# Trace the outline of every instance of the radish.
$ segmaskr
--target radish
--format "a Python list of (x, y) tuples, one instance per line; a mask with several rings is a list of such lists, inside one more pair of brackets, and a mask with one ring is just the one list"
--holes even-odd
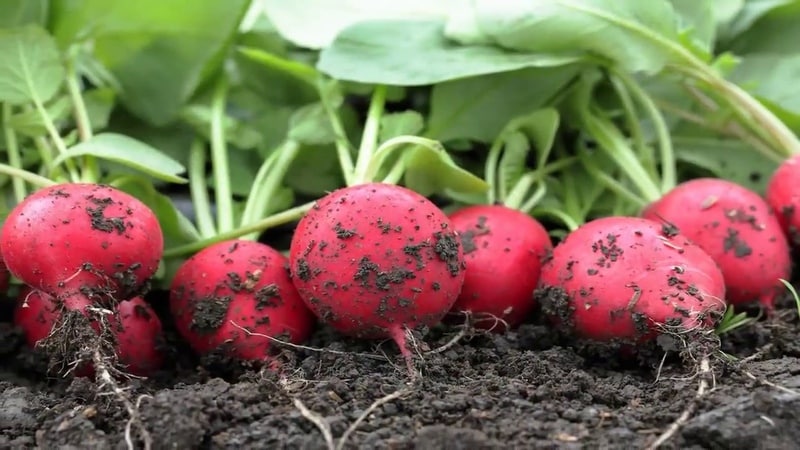
[(272, 342), (261, 335), (295, 343), (303, 342), (310, 336), (315, 322), (314, 317), (297, 294), (288, 273), (288, 259), (276, 250), (264, 244), (248, 240), (233, 240), (218, 243), (205, 248), (184, 262), (175, 274), (170, 291), (170, 307), (178, 331), (196, 352), (203, 354), (219, 349), (234, 358), (242, 360), (263, 360), (271, 356)]
[[(542, 262), (552, 252), (552, 244), (546, 230), (536, 219), (518, 210), (502, 205), (475, 205), (457, 210), (449, 216), (454, 228), (458, 231), (466, 261), (465, 280), (461, 293), (451, 311), (461, 313), (468, 313), (475, 318), (474, 326), (501, 331), (518, 326), (535, 307), (533, 293), (538, 283)], [(497, 327), (498, 322), (505, 323), (505, 327)]]
[(113, 187), (84, 183), (65, 183), (38, 190), (14, 207), (4, 223), (0, 237), (0, 250), (10, 273), (26, 284), (51, 295), (63, 298), (75, 295), (100, 296), (107, 294), (118, 299), (129, 298), (139, 293), (146, 281), (156, 273), (163, 250), (163, 237), (159, 223), (153, 212), (139, 200)]
[(725, 286), (722, 273), (710, 255), (673, 229), (647, 219), (631, 217), (606, 217), (588, 222), (572, 232), (554, 248), (552, 258), (543, 265), (536, 297), (545, 313), (563, 326), (571, 328), (578, 337), (600, 342), (642, 343), (670, 327), (688, 330), (711, 328), (725, 310)]
[(753, 191), (730, 181), (711, 178), (700, 178), (681, 183), (644, 209), (642, 217), (665, 222), (678, 228), (683, 236), (687, 237), (712, 256), (720, 267), (725, 279), (728, 303), (736, 305), (757, 301), (768, 310), (772, 310), (775, 298), (781, 292), (782, 284), (779, 279), (789, 279), (791, 272), (790, 249), (778, 219), (763, 198)]
[(784, 161), (773, 174), (768, 183), (765, 196), (767, 202), (774, 212), (784, 232), (794, 247), (800, 247), (800, 184), (797, 180), (800, 175), (800, 155), (796, 155)]
[(339, 189), (321, 198), (311, 210), (300, 220), (290, 245), (292, 279), (302, 298), (321, 321), (345, 334), (361, 338), (390, 338), (398, 345), (411, 373), (413, 373), (412, 355), (407, 345), (406, 333), (413, 329), (422, 331), (439, 323), (455, 303), (464, 282), (464, 255), (457, 235), (448, 217), (427, 198), (407, 188), (385, 183), (363, 183)]
[[(118, 303), (116, 311), (108, 317), (109, 330), (113, 336), (115, 352), (124, 370), (132, 375), (147, 376), (159, 369), (163, 363), (163, 355), (160, 349), (162, 334), (161, 322), (150, 306), (140, 296)], [(27, 344), (33, 349), (46, 341), (53, 331), (53, 327), (62, 325), (65, 311), (81, 312), (88, 319), (88, 308), (91, 304), (87, 297), (77, 296), (71, 298), (68, 306), (45, 293), (26, 286), (20, 292), (14, 315), (14, 322), (23, 332)], [(93, 372), (91, 363), (78, 365), (74, 373), (77, 376), (91, 376)], [(85, 342), (67, 342), (66, 345), (75, 345), (89, 348), (92, 344)], [(99, 333), (102, 327), (95, 321), (91, 321), (91, 327), (95, 333)], [(59, 341), (48, 344), (59, 345)]]

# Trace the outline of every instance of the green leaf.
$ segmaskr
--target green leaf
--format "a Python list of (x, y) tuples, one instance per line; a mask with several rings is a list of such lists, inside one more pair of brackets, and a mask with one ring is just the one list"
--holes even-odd
[(96, 132), (104, 129), (108, 126), (109, 120), (114, 104), (116, 96), (112, 89), (103, 87), (105, 88), (98, 88), (83, 92), (83, 96), (92, 130)]
[(772, 54), (754, 54), (743, 57), (738, 65), (729, 76), (731, 80), (747, 88), (749, 92), (776, 105), (785, 110), (800, 115), (800, 85), (796, 82), (800, 76), (800, 53), (786, 55)]
[(406, 186), (425, 196), (429, 196), (435, 193), (441, 193), (447, 190), (463, 193), (483, 193), (489, 188), (488, 184), (482, 179), (458, 166), (443, 147), (436, 145), (425, 146), (417, 145), (405, 151), (405, 170), (404, 181)]
[(59, 52), (54, 40), (43, 28), (33, 25), (23, 27), (7, 29), (0, 29), (0, 101), (16, 104), (22, 104), (34, 101), (44, 103), (54, 96), (59, 89), (63, 82), (65, 74), (61, 61)]
[(299, 2), (288, 2), (284, 0), (263, 0), (264, 10), (271, 21), (285, 38), (300, 46), (313, 49), (318, 49), (328, 46), (341, 31), (349, 26), (362, 21), (386, 19), (402, 20), (443, 19), (449, 11), (467, 6), (470, 0), (407, 0), (400, 2), (393, 0), (372, 0), (368, 1), (358, 0), (306, 0)]
[(447, 82), (434, 86), (431, 96), (431, 109), (426, 137), (444, 141), (452, 139), (471, 139), (483, 142), (491, 142), (511, 119), (544, 106), (560, 93), (577, 75), (582, 67), (578, 65), (574, 64), (561, 67), (525, 69)]
[(437, 21), (410, 21), (373, 21), (358, 23), (341, 32), (330, 47), (323, 49), (317, 66), (319, 70), (337, 79), (367, 83), (407, 86), (426, 85), (473, 76), (507, 71), (530, 67), (556, 67), (577, 62), (582, 58), (572, 55), (554, 55), (507, 52), (492, 46), (458, 46), (443, 35), (444, 23)]
[[(258, 131), (247, 124), (228, 115), (224, 115), (223, 124), (226, 141), (240, 149), (251, 149), (256, 147), (261, 144), (262, 136)], [(182, 119), (194, 128), (197, 133), (203, 136), (207, 139), (210, 139), (211, 120), (212, 114), (211, 109), (208, 105), (200, 104), (190, 104), (183, 108), (181, 115)]]
[(285, 177), (285, 183), (297, 193), (316, 198), (345, 185), (335, 148), (331, 145), (303, 145), (292, 163)]
[(130, 111), (153, 124), (162, 125), (175, 118), (181, 107), (210, 73), (218, 69), (227, 48), (248, 5), (250, 0), (209, 1), (177, 0), (166, 2), (155, 0), (142, 0), (134, 2), (107, 2), (103, 0), (62, 0), (53, 4), (52, 29), (60, 45), (65, 48), (78, 41), (91, 40), (97, 60), (107, 68), (120, 85), (120, 98)]
[(87, 155), (115, 162), (140, 171), (161, 180), (177, 183), (184, 183), (188, 180), (177, 175), (185, 172), (183, 165), (151, 146), (145, 143), (124, 135), (113, 133), (102, 133), (96, 135), (91, 139), (73, 146), (66, 155), (60, 155), (54, 161), (54, 165), (57, 166), (69, 158)]
[(681, 29), (687, 33), (694, 44), (699, 46), (704, 52), (711, 52), (714, 48), (717, 26), (714, 5), (718, 0), (669, 0), (678, 15)]
[(777, 167), (778, 163), (762, 156), (746, 144), (738, 140), (720, 139), (708, 137), (675, 135), (673, 139), (676, 157), (680, 162), (690, 164), (705, 169), (717, 177), (733, 181), (757, 192), (763, 193), (770, 176)]
[(9, 28), (22, 25), (35, 24), (44, 26), (46, 25), (49, 2), (49, 0), (3, 0), (0, 4), (0, 28)]
[(405, 135), (417, 135), (424, 129), (424, 119), (422, 115), (415, 111), (409, 110), (400, 112), (385, 114), (381, 119), (381, 125), (379, 135), (379, 141), (383, 142), (394, 137)]
[(333, 143), (336, 137), (322, 103), (315, 103), (299, 109), (294, 113), (290, 119), (290, 126), (289, 137), (303, 144), (312, 145), (319, 145)]
[(800, 18), (800, 2), (788, 0), (762, 0), (760, 1), (748, 1), (737, 19), (731, 26), (736, 36), (731, 45), (731, 50), (738, 54), (743, 55), (754, 53), (772, 53), (785, 54), (797, 52), (797, 47), (794, 43), (800, 38), (800, 29), (796, 26)]
[(238, 47), (235, 55), (235, 59), (242, 85), (256, 93), (268, 101), (284, 104), (303, 105), (317, 100), (316, 83), (320, 75), (314, 67), (301, 62), (288, 59), (280, 55), (273, 54), (258, 48), (246, 47)]
[(451, 30), (448, 36), (462, 42), (482, 41), (486, 43), (494, 43), (504, 48), (517, 51), (574, 55), (579, 54), (589, 54), (608, 59), (631, 71), (659, 72), (674, 56), (673, 51), (680, 40), (677, 14), (667, 0), (532, 0), (521, 2), (514, 0), (474, 0), (472, 4), (476, 26), (462, 30)]
[[(748, 46), (748, 39), (742, 39), (742, 34), (749, 31), (754, 24), (773, 11), (788, 5), (796, 4), (795, 0), (739, 0), (740, 6), (735, 15), (722, 24), (720, 28), (720, 34), (724, 39), (729, 40), (735, 38)], [(763, 29), (770, 35), (770, 27), (768, 26)], [(760, 34), (757, 30), (751, 36), (757, 36)]]
[[(9, 124), (16, 132), (31, 137), (39, 137), (47, 135), (47, 130), (41, 115), (35, 109), (29, 109), (13, 115), (9, 118)], [(53, 121), (59, 121), (67, 117), (71, 110), (71, 102), (68, 96), (58, 96), (45, 107), (50, 117)]]
[(501, 198), (505, 199), (507, 195), (513, 187), (519, 180), (526, 170), (527, 165), (526, 162), (531, 149), (531, 146), (527, 136), (518, 130), (514, 130), (506, 134), (504, 138), (503, 152), (498, 165), (498, 180), (500, 187)]

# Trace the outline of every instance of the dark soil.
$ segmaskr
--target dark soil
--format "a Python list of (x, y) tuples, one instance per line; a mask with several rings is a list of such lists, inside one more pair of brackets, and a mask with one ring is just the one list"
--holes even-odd
[[(128, 394), (135, 400), (141, 396), (139, 412), (156, 449), (262, 449), (266, 448), (327, 449), (320, 430), (298, 408), (303, 405), (329, 425), (335, 442), (375, 400), (402, 389), (409, 392), (376, 408), (349, 436), (345, 448), (440, 449), (538, 448), (646, 448), (693, 402), (699, 380), (690, 364), (669, 358), (659, 373), (657, 360), (649, 367), (612, 358), (593, 358), (573, 349), (543, 324), (529, 323), (504, 336), (476, 336), (462, 340), (444, 352), (424, 355), (417, 363), (423, 377), (410, 386), (404, 363), (390, 343), (364, 342), (343, 338), (325, 329), (319, 330), (310, 344), (326, 351), (290, 350), (283, 355), (285, 372), (281, 375), (255, 369), (233, 369), (218, 362), (195, 360), (186, 349), (175, 343), (169, 367), (155, 378), (130, 382)], [(700, 400), (691, 419), (668, 442), (664, 448), (791, 449), (800, 441), (800, 396), (786, 390), (800, 390), (800, 326), (794, 304), (784, 300), (775, 316), (723, 337), (723, 351), (739, 358), (757, 355), (744, 363), (724, 364), (716, 359), (711, 391)], [(129, 416), (113, 396), (99, 396), (91, 379), (47, 379), (42, 373), (42, 360), (26, 348), (9, 322), (8, 307), (0, 313), (0, 443), (0, 448), (126, 448), (124, 432)], [(424, 341), (433, 349), (449, 340), (455, 329), (433, 330)]]

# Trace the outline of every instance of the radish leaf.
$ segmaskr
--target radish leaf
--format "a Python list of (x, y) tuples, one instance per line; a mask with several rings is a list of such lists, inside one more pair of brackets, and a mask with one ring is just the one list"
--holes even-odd
[(457, 138), (465, 138), (485, 142), (491, 142), (509, 121), (518, 116), (526, 114), (552, 101), (577, 75), (582, 67), (578, 63), (563, 66), (548, 68), (531, 68), (446, 82), (434, 86), (431, 95), (431, 107), (428, 130), (426, 134), (429, 138), (445, 141)]
[(158, 179), (175, 183), (184, 183), (188, 181), (178, 175), (185, 172), (183, 165), (165, 154), (145, 143), (124, 135), (113, 133), (103, 133), (95, 135), (92, 139), (78, 144), (69, 149), (68, 153), (61, 155), (55, 159), (53, 165), (57, 166), (69, 158), (87, 155), (115, 162), (150, 175)]
[(555, 55), (513, 53), (491, 46), (457, 46), (443, 35), (444, 23), (437, 21), (392, 21), (385, 20), (358, 23), (343, 30), (330, 47), (322, 49), (318, 65), (319, 70), (333, 77), (341, 80), (402, 86), (426, 85), (478, 75), (502, 72), (529, 67), (549, 67), (560, 66), (580, 61), (580, 57), (572, 55)]
[(509, 50), (573, 55), (588, 54), (607, 59), (630, 71), (659, 72), (667, 63), (682, 58), (678, 53), (687, 51), (680, 43), (677, 14), (671, 4), (665, 0), (534, 0), (523, 2), (512, 0), (474, 0), (474, 16), (477, 21), (477, 30), (482, 36), (451, 33), (447, 36), (462, 42), (473, 42), (481, 40), (488, 44), (494, 43)]
[(486, 191), (489, 186), (485, 181), (457, 165), (442, 146), (430, 144), (432, 145), (417, 145), (405, 151), (405, 174), (404, 178), (406, 186), (425, 196), (449, 190), (462, 193), (481, 193)]
[(0, 29), (0, 100), (15, 105), (31, 102), (42, 103), (46, 102), (57, 93), (65, 77), (65, 72), (61, 62), (61, 57), (54, 40), (42, 27), (32, 25), (8, 29)]

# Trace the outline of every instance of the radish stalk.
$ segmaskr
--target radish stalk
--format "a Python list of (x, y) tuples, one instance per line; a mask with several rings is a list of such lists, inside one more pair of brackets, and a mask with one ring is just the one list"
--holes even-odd
[[(8, 155), (9, 165), (15, 169), (22, 170), (22, 162), (16, 133), (9, 123), (13, 111), (10, 103), (4, 103), (2, 111), (3, 119), (3, 131), (6, 139), (6, 150)], [(22, 201), (27, 195), (27, 188), (25, 185), (25, 180), (14, 175), (11, 179), (15, 197), (17, 203)]]
[(215, 196), (217, 212), (217, 227), (219, 232), (228, 232), (234, 229), (234, 220), (233, 199), (231, 189), (227, 145), (224, 127), (225, 111), (228, 87), (227, 82), (223, 77), (215, 85), (211, 106), (211, 154)]
[(215, 236), (217, 232), (212, 213), (210, 200), (208, 196), (208, 188), (206, 180), (206, 150), (203, 142), (196, 138), (191, 145), (189, 157), (189, 188), (195, 214), (195, 218), (201, 237), (208, 238)]

